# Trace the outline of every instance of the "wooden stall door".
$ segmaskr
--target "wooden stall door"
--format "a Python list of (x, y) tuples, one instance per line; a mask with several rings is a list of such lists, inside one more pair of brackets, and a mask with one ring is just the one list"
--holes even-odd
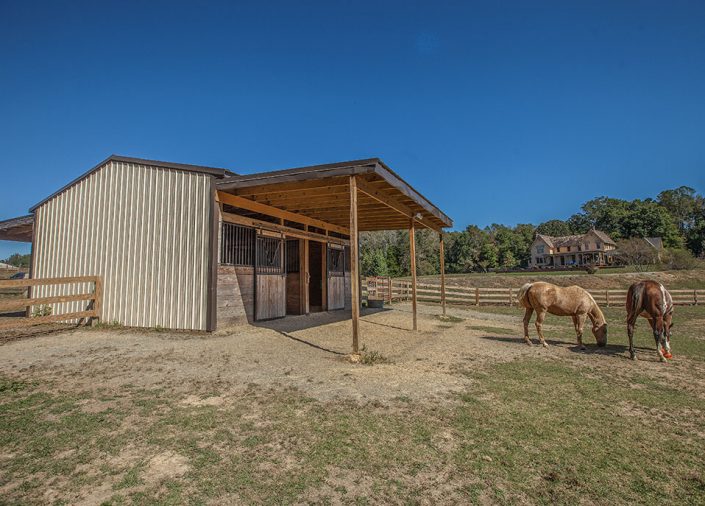
[(344, 248), (341, 246), (329, 244), (327, 250), (327, 306), (329, 311), (334, 310), (343, 309), (345, 305), (345, 297)]
[(258, 235), (256, 239), (256, 245), (255, 282), (256, 286), (255, 303), (255, 320), (267, 320), (284, 317), (286, 313), (286, 278), (284, 266), (284, 252), (285, 244), (283, 238)]

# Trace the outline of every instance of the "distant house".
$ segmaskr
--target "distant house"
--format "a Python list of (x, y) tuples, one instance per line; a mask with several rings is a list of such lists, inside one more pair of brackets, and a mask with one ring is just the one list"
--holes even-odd
[(14, 270), (12, 271), (18, 270), (18, 267), (8, 264), (1, 262), (0, 263), (0, 270)]
[(531, 246), (531, 253), (530, 268), (549, 268), (579, 266), (604, 266), (612, 263), (616, 244), (607, 234), (598, 230), (592, 229), (586, 233), (581, 235), (560, 236), (556, 237), (541, 234), (537, 234)]

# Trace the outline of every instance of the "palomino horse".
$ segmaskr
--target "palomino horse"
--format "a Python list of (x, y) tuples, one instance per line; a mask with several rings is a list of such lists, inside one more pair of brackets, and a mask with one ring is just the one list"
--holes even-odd
[(592, 332), (596, 339), (598, 346), (603, 347), (607, 342), (607, 324), (603, 313), (591, 295), (585, 290), (577, 286), (561, 287), (545, 282), (537, 282), (524, 284), (519, 291), (518, 299), (520, 303), (526, 310), (523, 321), (524, 327), (524, 338), (528, 345), (532, 345), (528, 331), (529, 322), (534, 309), (537, 313), (535, 324), (542, 346), (547, 347), (542, 331), (542, 325), (547, 312), (559, 316), (571, 316), (574, 324), (578, 343), (581, 349), (585, 349), (582, 339), (583, 329), (586, 318), (589, 317), (592, 323)]
[(673, 310), (673, 302), (670, 294), (661, 283), (649, 280), (634, 283), (629, 288), (626, 301), (627, 319), (627, 330), (629, 341), (629, 352), (632, 359), (636, 361), (636, 352), (633, 345), (633, 336), (635, 324), (639, 315), (648, 319), (652, 328), (660, 361), (665, 362), (667, 358), (672, 358), (670, 344)]

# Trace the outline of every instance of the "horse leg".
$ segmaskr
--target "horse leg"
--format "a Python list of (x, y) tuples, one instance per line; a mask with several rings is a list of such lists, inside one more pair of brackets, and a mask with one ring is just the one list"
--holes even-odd
[(649, 320), (652, 328), (654, 338), (656, 343), (656, 347), (657, 353), (661, 362), (665, 362), (667, 361), (663, 354), (661, 349), (661, 345), (663, 329), (663, 318), (660, 316)]
[(540, 341), (543, 347), (549, 347), (545, 340), (542, 330), (542, 325), (545, 318), (546, 311), (542, 309), (537, 311), (537, 315), (536, 319), (535, 324)]
[(532, 345), (529, 335), (528, 327), (529, 325), (530, 319), (533, 313), (533, 308), (526, 308), (524, 317), (523, 321), (524, 335), (524, 339), (526, 343), (530, 346)]
[(574, 324), (577, 337), (577, 342), (581, 350), (585, 350), (586, 348), (582, 340), (584, 325), (587, 315), (582, 314), (572, 316)]
[(628, 316), (627, 325), (627, 331), (629, 342), (629, 348), (630, 358), (633, 360), (637, 360), (636, 352), (633, 343), (633, 338), (635, 325), (638, 314), (636, 314), (632, 317)]
[(672, 320), (672, 314), (669, 314), (664, 317), (664, 323), (665, 345), (667, 358), (672, 358), (670, 343), (671, 332)]

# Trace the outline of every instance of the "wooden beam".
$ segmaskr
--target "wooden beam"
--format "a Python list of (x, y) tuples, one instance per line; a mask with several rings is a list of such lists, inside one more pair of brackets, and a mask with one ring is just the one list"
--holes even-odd
[(438, 230), (438, 227), (433, 225), (423, 218), (419, 219), (415, 216), (419, 214), (393, 196), (380, 191), (372, 187), (362, 180), (358, 180), (358, 187), (362, 192), (383, 204), (395, 210), (406, 217), (416, 221), (427, 228), (434, 230)]
[(238, 196), (218, 191), (217, 196), (218, 201), (236, 207), (286, 220), (336, 232), (347, 235), (349, 232), (346, 228), (323, 221), (287, 211), (260, 203)]
[(359, 329), (360, 307), (360, 296), (358, 259), (358, 243), (357, 206), (357, 184), (355, 176), (350, 176), (349, 180), (350, 194), (350, 244), (351, 266), (351, 289), (352, 311), (352, 354), (359, 354)]
[(418, 328), (417, 323), (417, 290), (416, 267), (415, 231), (415, 221), (411, 218), (409, 231), (410, 249), (411, 276), (412, 278), (412, 303), (413, 325), (413, 329), (415, 332)]
[[(300, 272), (302, 276), (300, 284), (302, 288), (301, 298), (302, 304), (302, 314), (309, 314), (310, 310), (309, 289), (310, 278), (309, 267), (309, 239), (302, 239), (302, 244)], [(305, 231), (308, 231), (308, 226), (305, 225)]]
[(345, 245), (349, 245), (350, 241), (343, 239), (298, 229), (269, 222), (225, 212), (223, 212), (222, 217), (223, 221), (256, 228), (259, 228), (275, 232), (283, 233), (288, 236), (301, 239), (307, 239), (325, 243), (330, 242)]
[(446, 314), (446, 302), (445, 279), (445, 273), (444, 250), (444, 236), (443, 232), (439, 232), (439, 244), (440, 266), (441, 296), (442, 314), (445, 318)]

